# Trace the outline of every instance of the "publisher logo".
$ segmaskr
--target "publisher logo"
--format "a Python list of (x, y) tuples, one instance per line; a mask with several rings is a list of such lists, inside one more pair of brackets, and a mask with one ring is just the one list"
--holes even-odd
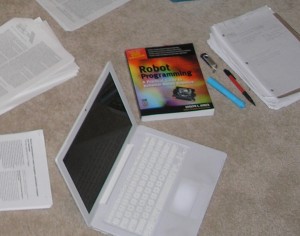
[(147, 54), (144, 48), (139, 48), (141, 49), (137, 49), (127, 50), (126, 53), (127, 57), (129, 60), (132, 59), (147, 59)]
[(142, 99), (142, 103), (143, 107), (148, 107), (149, 104), (148, 103), (147, 99)]

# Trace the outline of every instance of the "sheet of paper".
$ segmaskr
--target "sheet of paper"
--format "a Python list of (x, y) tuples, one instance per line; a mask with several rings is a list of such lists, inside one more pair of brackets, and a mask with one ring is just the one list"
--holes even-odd
[(43, 131), (41, 130), (27, 132), (14, 134), (0, 135), (0, 211), (16, 210), (33, 209), (48, 208), (52, 206), (52, 198), (48, 168)]
[(68, 31), (72, 31), (77, 29), (87, 24), (103, 15), (112, 10), (124, 4), (130, 0), (87, 0), (83, 1), (79, 0), (36, 0), (61, 26), (64, 30)]
[(0, 112), (3, 113), (8, 111), (19, 105), (44, 92), (76, 76), (78, 72), (74, 72), (77, 70), (77, 65), (71, 64), (66, 68), (61, 72), (54, 75), (53, 74), (53, 78), (45, 77), (45, 78), (41, 80), (31, 88), (23, 91), (15, 96), (14, 95), (14, 99), (10, 100), (2, 104)]

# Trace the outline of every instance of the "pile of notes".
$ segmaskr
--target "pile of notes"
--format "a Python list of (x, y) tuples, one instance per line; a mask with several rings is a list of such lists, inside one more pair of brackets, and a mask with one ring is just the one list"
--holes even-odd
[(77, 65), (73, 56), (65, 50), (47, 23), (39, 18), (35, 19), (19, 18), (14, 18), (0, 27), (0, 115), (7, 111), (61, 83), (76, 76), (79, 70)]
[(269, 108), (274, 109), (279, 109), (300, 100), (300, 41), (299, 36), (292, 28), (267, 6), (258, 9), (233, 19), (222, 22), (212, 26), (210, 36), (208, 43), (213, 50), (231, 67)]

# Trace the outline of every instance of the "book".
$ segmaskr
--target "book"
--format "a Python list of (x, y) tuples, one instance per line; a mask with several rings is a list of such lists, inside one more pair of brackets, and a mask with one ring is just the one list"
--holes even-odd
[(51, 207), (53, 203), (48, 169), (46, 153), (44, 137), (42, 130), (37, 130), (20, 133), (0, 135), (0, 187), (0, 211), (35, 209), (41, 209)]
[(142, 121), (163, 120), (168, 119), (183, 118), (201, 116), (212, 116), (214, 113), (214, 107), (204, 79), (202, 71), (192, 43), (155, 47), (129, 49), (124, 52), (126, 56), (133, 84), (138, 105)]

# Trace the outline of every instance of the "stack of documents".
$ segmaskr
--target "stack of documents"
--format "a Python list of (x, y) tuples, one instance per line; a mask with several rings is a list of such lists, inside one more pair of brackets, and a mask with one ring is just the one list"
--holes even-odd
[(275, 13), (269, 7), (265, 6), (261, 8), (238, 17), (212, 26), (208, 44), (245, 82), (268, 107), (272, 109), (279, 109), (300, 100), (300, 46), (299, 35), (294, 31)]
[(110, 11), (124, 4), (130, 0), (36, 0), (61, 26), (64, 30), (68, 31), (72, 31), (77, 29), (87, 24)]
[(35, 19), (19, 18), (14, 18), (0, 27), (0, 115), (37, 95), (67, 80), (76, 76), (78, 72), (79, 68), (76, 64), (73, 56), (64, 49), (47, 23), (39, 18)]

